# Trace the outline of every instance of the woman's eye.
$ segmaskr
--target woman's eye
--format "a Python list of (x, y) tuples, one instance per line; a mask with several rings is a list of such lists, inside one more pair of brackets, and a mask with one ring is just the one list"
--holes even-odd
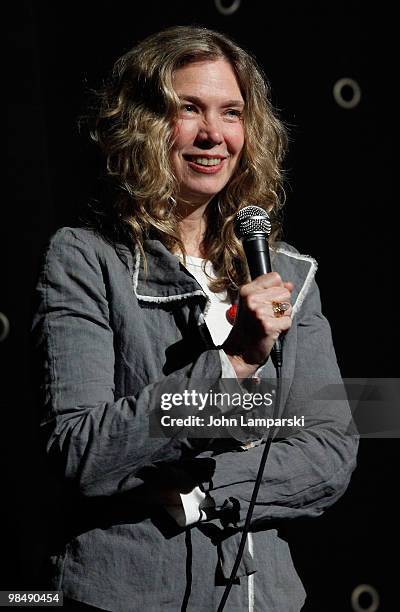
[(235, 119), (239, 119), (242, 117), (242, 113), (240, 110), (236, 109), (227, 109), (226, 111), (226, 115), (230, 118)]
[(196, 108), (194, 105), (190, 104), (183, 104), (181, 108), (182, 111), (185, 112), (191, 113), (196, 112)]

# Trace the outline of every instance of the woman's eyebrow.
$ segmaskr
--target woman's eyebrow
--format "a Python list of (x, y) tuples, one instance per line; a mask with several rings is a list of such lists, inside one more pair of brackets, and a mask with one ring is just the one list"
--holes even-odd
[[(178, 97), (182, 100), (186, 100), (194, 103), (200, 106), (204, 105), (204, 101), (200, 98), (199, 97), (183, 93), (177, 93)], [(225, 106), (244, 107), (244, 101), (239, 99), (233, 99), (224, 101), (223, 102), (222, 106)]]

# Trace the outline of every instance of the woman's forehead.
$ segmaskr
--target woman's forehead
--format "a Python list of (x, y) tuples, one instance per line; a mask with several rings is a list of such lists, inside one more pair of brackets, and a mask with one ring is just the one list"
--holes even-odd
[(206, 60), (193, 62), (177, 69), (172, 76), (172, 82), (175, 92), (180, 96), (197, 92), (208, 97), (214, 94), (219, 95), (223, 94), (236, 101), (244, 102), (236, 75), (230, 63), (225, 59), (220, 58), (216, 60)]

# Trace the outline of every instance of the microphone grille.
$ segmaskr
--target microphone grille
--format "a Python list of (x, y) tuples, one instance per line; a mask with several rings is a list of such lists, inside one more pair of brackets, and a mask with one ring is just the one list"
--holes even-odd
[(262, 233), (267, 235), (267, 238), (270, 235), (272, 226), (268, 213), (260, 207), (251, 205), (252, 206), (247, 206), (238, 211), (235, 222), (235, 231), (236, 235), (240, 240), (251, 234), (256, 233)]

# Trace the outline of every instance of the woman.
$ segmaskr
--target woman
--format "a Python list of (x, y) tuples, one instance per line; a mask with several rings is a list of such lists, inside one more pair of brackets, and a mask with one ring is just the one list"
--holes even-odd
[[(169, 438), (151, 437), (148, 420), (158, 412), (162, 391), (183, 392), (199, 380), (215, 382), (230, 376), (245, 385), (276, 376), (270, 353), (278, 335), (285, 333), (282, 409), (287, 416), (306, 415), (306, 426), (292, 431), (290, 436), (273, 442), (256, 505), (246, 549), (226, 609), (300, 611), (305, 593), (294, 569), (286, 542), (278, 536), (281, 519), (318, 515), (343, 494), (355, 465), (356, 441), (347, 432), (350, 418), (346, 401), (311, 401), (311, 397), (328, 384), (341, 385), (328, 323), (321, 313), (318, 291), (314, 281), (316, 262), (278, 241), (281, 180), (280, 164), (286, 143), (285, 133), (268, 100), (268, 89), (255, 60), (225, 36), (197, 27), (175, 27), (149, 37), (117, 61), (111, 78), (101, 94), (94, 136), (106, 156), (108, 173), (117, 187), (112, 207), (98, 212), (90, 228), (61, 228), (50, 241), (38, 287), (39, 304), (33, 327), (43, 366), (43, 429), (49, 461), (63, 485), (72, 511), (63, 538), (51, 559), (51, 588), (62, 588), (65, 598), (104, 610), (216, 610), (230, 575), (263, 448), (257, 439), (206, 440), (183, 437), (174, 429)], [(269, 211), (273, 224), (273, 271), (250, 282), (242, 247), (234, 234), (233, 221), (239, 208), (253, 203)], [(238, 315), (229, 307), (240, 296)]]

